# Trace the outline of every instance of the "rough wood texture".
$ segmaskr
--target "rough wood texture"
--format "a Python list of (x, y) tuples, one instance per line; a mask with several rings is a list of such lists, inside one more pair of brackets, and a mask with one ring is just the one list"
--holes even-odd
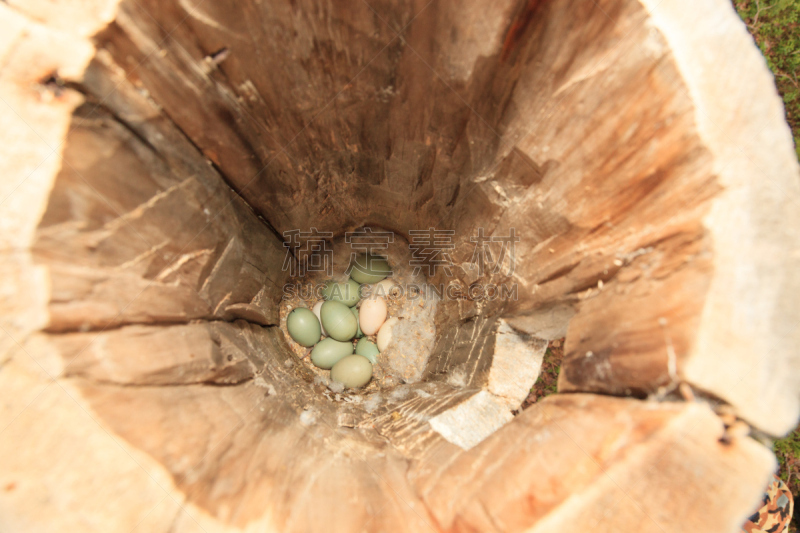
[[(130, 323), (184, 322), (191, 319), (234, 318), (248, 312), (251, 320), (265, 325), (277, 323), (277, 305), (285, 275), (281, 270), (284, 252), (282, 244), (222, 181), (172, 125), (163, 120), (137, 127), (137, 123), (158, 114), (152, 107), (135, 108), (136, 100), (113, 112), (125, 115), (125, 124), (97, 103), (88, 102), (75, 111), (63, 156), (64, 164), (55, 182), (50, 201), (39, 228), (35, 249), (37, 260), (48, 265), (52, 280), (49, 331), (68, 331), (92, 329)], [(156, 149), (168, 139), (170, 151)], [(90, 75), (101, 69), (97, 61), (90, 68)]]
[[(0, 158), (4, 163), (0, 203), (0, 529), (15, 531), (343, 531), (734, 531), (756, 503), (775, 461), (765, 447), (744, 436), (724, 445), (722, 422), (704, 403), (655, 401), (682, 381), (727, 403), (748, 423), (775, 436), (791, 428), (798, 413), (798, 260), (798, 170), (766, 67), (728, 4), (720, 0), (664, 0), (404, 2), (110, 1), (0, 2)], [(340, 234), (366, 223), (402, 233), (432, 227), (455, 230), (454, 273), (458, 283), (518, 283), (517, 301), (448, 301), (437, 307), (437, 344), (423, 381), (366, 397), (336, 395), (292, 356), (276, 324), (283, 273), (282, 231), (313, 226)], [(569, 393), (550, 398), (511, 419), (536, 371), (544, 340), (568, 334), (560, 390), (654, 397), (649, 401)], [(515, 271), (479, 276), (467, 268), (478, 227), (491, 236), (518, 232)]]
[[(514, 226), (521, 233), (514, 280), (522, 287), (520, 299), (504, 311), (520, 324), (544, 306), (572, 305), (579, 313), (570, 323), (562, 389), (646, 395), (685, 380), (737, 406), (750, 422), (775, 435), (790, 429), (798, 413), (795, 372), (782, 372), (777, 382), (767, 378), (772, 367), (790, 365), (800, 320), (796, 306), (780, 299), (797, 292), (797, 257), (788, 252), (799, 243), (790, 200), (798, 198), (798, 173), (767, 71), (729, 7), (715, 0), (702, 9), (718, 14), (686, 27), (678, 0), (650, 16), (639, 2), (608, 0), (597, 3), (505, 2), (493, 5), (490, 16), (481, 1), (453, 7), (425, 2), (323, 5), (312, 2), (264, 7), (236, 1), (175, 10), (160, 2), (122, 3), (116, 21), (99, 37), (100, 45), (221, 170), (228, 182), (280, 232), (313, 224), (339, 233), (366, 222), (398, 231), (434, 226), (456, 230), (455, 264), (469, 261), (473, 247), (468, 238), (481, 226), (491, 235), (504, 235)], [(754, 226), (735, 230), (768, 254), (733, 247), (727, 214), (744, 213)], [(709, 62), (736, 61), (711, 81), (691, 49), (711, 50)], [(770, 193), (756, 187), (751, 175), (770, 175)], [(710, 372), (725, 352), (725, 372)], [(728, 110), (744, 108), (753, 121)], [(225, 48), (224, 60), (217, 65), (214, 54)], [(145, 60), (148, 68), (127, 67)], [(753, 284), (741, 280), (754, 271)]]
[[(582, 394), (550, 397), (530, 408), (475, 449), (459, 454), (441, 447), (414, 466), (410, 474), (441, 529), (459, 531), (686, 531), (686, 523), (705, 531), (736, 531), (744, 516), (737, 513), (735, 500), (746, 501), (745, 478), (756, 473), (751, 467), (758, 463), (768, 469), (773, 460), (765, 449), (745, 438), (729, 449), (718, 441), (723, 429), (719, 421), (706, 407), (690, 404), (654, 404)], [(720, 477), (731, 473), (743, 484), (719, 483)], [(704, 515), (705, 504), (722, 512), (725, 518)], [(676, 487), (692, 487), (693, 498), (684, 500)], [(760, 473), (750, 480), (756, 486), (763, 478)], [(726, 510), (719, 509), (725, 499)]]
[[(561, 531), (577, 522), (613, 532), (633, 523), (639, 531), (685, 531), (686, 523), (701, 524), (705, 531), (733, 531), (757, 500), (775, 462), (768, 450), (744, 437), (727, 446), (720, 443), (722, 423), (706, 406), (687, 404), (653, 404), (587, 395), (556, 396), (532, 407), (468, 453), (440, 438), (428, 441), (425, 455), (413, 458), (367, 431), (338, 426), (334, 413), (321, 403), (311, 406), (291, 405), (298, 389), (265, 375), (266, 387), (251, 381), (236, 387), (213, 387), (193, 384), (153, 387), (134, 387), (67, 379), (46, 389), (35, 410), (22, 410), (36, 390), (27, 390), (39, 368), (23, 357), (9, 364), (18, 397), (3, 409), (3, 422), (14, 411), (23, 411), (2, 443), (15, 462), (3, 471), (3, 483), (15, 487), (3, 494), (3, 524), (13, 530), (26, 530), (25, 524), (35, 523), (46, 528), (66, 527), (78, 520), (101, 523), (103, 531), (124, 531), (143, 520), (150, 531), (193, 531), (198, 524), (207, 531), (224, 531), (226, 525), (262, 531), (414, 531), (437, 530), (522, 531), (535, 525), (543, 531)], [(90, 490), (134, 495), (115, 516), (85, 492)], [(59, 499), (36, 500), (50, 490), (84, 499), (76, 513), (55, 512)], [(62, 459), (50, 464), (21, 444), (44, 443)], [(73, 438), (84, 443), (78, 456), (68, 442)], [(202, 418), (187, 416), (187, 411), (204, 414)]]

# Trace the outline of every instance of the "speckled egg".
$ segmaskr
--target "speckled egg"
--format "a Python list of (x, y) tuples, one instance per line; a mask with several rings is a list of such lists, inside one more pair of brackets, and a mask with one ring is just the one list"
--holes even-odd
[(365, 385), (370, 381), (373, 371), (372, 365), (368, 359), (360, 355), (350, 355), (343, 358), (335, 364), (331, 370), (331, 380), (344, 384), (347, 388), (356, 388)]
[(342, 342), (329, 338), (325, 338), (316, 345), (311, 352), (311, 360), (313, 364), (322, 369), (330, 369), (343, 358), (353, 354), (353, 346), (351, 341)]
[(321, 327), (319, 321), (312, 311), (306, 308), (296, 308), (287, 315), (287, 329), (291, 338), (300, 345), (307, 347), (311, 347), (319, 341), (321, 336)]
[(392, 329), (399, 321), (395, 316), (385, 321), (378, 332), (377, 337), (377, 345), (380, 352), (384, 352), (391, 342), (392, 338)]
[(360, 284), (349, 278), (346, 282), (339, 283), (332, 281), (326, 282), (325, 286), (322, 290), (322, 294), (325, 300), (341, 302), (349, 307), (352, 307), (357, 304), (360, 298)]
[(350, 277), (358, 283), (376, 283), (390, 275), (392, 272), (386, 259), (376, 256), (365, 254), (358, 255), (351, 265), (352, 267)]
[(321, 321), (329, 337), (339, 341), (347, 341), (351, 339), (356, 335), (358, 328), (358, 321), (348, 306), (338, 301), (325, 301), (321, 307), (320, 311)]
[(356, 345), (355, 352), (358, 355), (365, 357), (373, 364), (377, 364), (377, 358), (380, 352), (376, 344), (366, 338), (362, 338)]
[(360, 328), (365, 335), (373, 335), (377, 333), (386, 320), (388, 311), (385, 299), (380, 297), (363, 300), (360, 308), (359, 321)]

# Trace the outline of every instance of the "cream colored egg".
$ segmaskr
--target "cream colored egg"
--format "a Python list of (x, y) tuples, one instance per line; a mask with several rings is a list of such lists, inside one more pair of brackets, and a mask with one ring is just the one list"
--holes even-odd
[(327, 336), (327, 334), (324, 328), (325, 327), (322, 327), (320, 311), (323, 303), (324, 303), (324, 300), (318, 302), (313, 306), (312, 310), (314, 314), (317, 318), (320, 323), (321, 331), (321, 332), (323, 336)]
[(378, 332), (377, 337), (377, 345), (380, 352), (384, 352), (391, 342), (392, 340), (392, 328), (398, 323), (398, 319), (395, 316), (385, 321)]
[(391, 278), (387, 278), (377, 283), (366, 286), (364, 290), (365, 299), (373, 299), (381, 297), (385, 298), (389, 298), (393, 297), (392, 289), (397, 287), (397, 283)]
[(383, 280), (374, 286), (376, 294), (384, 297), (389, 298), (393, 296), (392, 289), (398, 285), (392, 278), (388, 278)]
[(373, 335), (377, 333), (386, 320), (388, 311), (386, 302), (384, 298), (371, 298), (363, 301), (359, 310), (359, 324), (362, 332), (366, 335)]

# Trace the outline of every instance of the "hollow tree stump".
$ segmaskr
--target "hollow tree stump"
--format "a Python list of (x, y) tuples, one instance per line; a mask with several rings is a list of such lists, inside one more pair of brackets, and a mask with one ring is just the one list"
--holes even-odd
[[(0, 4), (1, 192), (0, 435), (0, 530), (5, 531), (532, 531), (736, 531), (758, 501), (776, 460), (763, 442), (791, 430), (798, 416), (800, 177), (783, 111), (763, 60), (728, 3), (718, 0), (318, 2), (99, 0), (61, 2), (9, 0)], [(422, 380), (353, 403), (326, 395), (292, 354), (279, 327), (278, 304), (285, 281), (283, 231), (314, 226), (342, 234), (366, 224), (407, 236), (410, 229), (436, 227), (455, 231), (454, 274), (458, 282), (517, 283), (518, 299), (492, 302), (445, 301), (437, 308), (437, 344)], [(466, 269), (477, 227), (499, 236), (518, 230), (515, 271), (474, 278)], [(513, 417), (537, 373), (546, 341), (566, 335), (566, 355), (557, 393)]]

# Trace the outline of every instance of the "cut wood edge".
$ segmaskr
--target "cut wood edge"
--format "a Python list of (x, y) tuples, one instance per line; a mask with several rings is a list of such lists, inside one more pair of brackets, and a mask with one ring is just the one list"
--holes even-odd
[(504, 425), (513, 420), (513, 416), (506, 403), (486, 390), (482, 390), (459, 404), (429, 420), (430, 427), (449, 442), (456, 445), (465, 450), (469, 450), (484, 440)]
[[(683, 532), (688, 524), (701, 524), (708, 533), (732, 531), (757, 503), (776, 462), (769, 450), (745, 437), (726, 445), (719, 442), (724, 426), (704, 404), (647, 402), (585, 394), (552, 396), (521, 414), (517, 423), (505, 426), (474, 449), (464, 452), (445, 442), (409, 465), (411, 487), (402, 482), (388, 461), (363, 459), (373, 464), (363, 470), (367, 478), (402, 493), (390, 514), (359, 514), (346, 524), (378, 530), (395, 519), (404, 508), (409, 521), (420, 520), (419, 529), (406, 524), (397, 530), (421, 530), (424, 522), (437, 528), (468, 526), (482, 530), (527, 530), (537, 533), (574, 530)], [(141, 523), (150, 531), (262, 532), (300, 530), (315, 520), (302, 518), (342, 473), (320, 466), (306, 488), (293, 496), (299, 499), (290, 522), (284, 524), (278, 507), (263, 506), (260, 515), (242, 526), (213, 516), (178, 487), (164, 463), (109, 428), (75, 381), (67, 379), (48, 385), (46, 357), (31, 359), (20, 354), (0, 376), (5, 390), (15, 390), (14, 401), (0, 407), (0, 419), (12, 438), (0, 441), (3, 486), (8, 488), (0, 494), (0, 523), (20, 531), (33, 522), (53, 529), (99, 523), (103, 532), (129, 532), (131, 525)], [(68, 512), (57, 512), (62, 500), (53, 495), (70, 495), (82, 504)], [(48, 335), (37, 336), (45, 345), (26, 345), (26, 352), (47, 351)], [(421, 495), (413, 511), (407, 507), (412, 487)], [(352, 441), (345, 449), (358, 456), (365, 452)], [(561, 490), (553, 495), (546, 489), (555, 483)], [(683, 487), (697, 485), (702, 491), (683, 491)], [(596, 428), (583, 438), (581, 432), (586, 426)], [(328, 502), (338, 508), (350, 500)], [(76, 453), (74, 442), (82, 443), (81, 453)], [(365, 501), (354, 502), (361, 510)]]
[[(758, 365), (760, 356), (764, 354), (774, 354), (777, 362), (788, 365), (790, 352), (786, 351), (790, 344), (789, 339), (784, 340), (772, 330), (790, 325), (792, 317), (797, 318), (797, 310), (793, 310), (790, 304), (785, 305), (787, 312), (779, 322), (771, 323), (775, 318), (772, 313), (778, 308), (774, 303), (776, 298), (796, 294), (790, 290), (797, 287), (789, 283), (793, 280), (783, 280), (783, 276), (791, 276), (793, 271), (789, 261), (774, 261), (776, 251), (780, 254), (780, 246), (797, 241), (782, 237), (776, 232), (786, 230), (783, 224), (794, 221), (792, 217), (775, 216), (776, 221), (758, 219), (754, 237), (756, 244), (761, 243), (759, 250), (766, 248), (769, 253), (758, 254), (754, 252), (758, 257), (747, 257), (748, 262), (743, 266), (736, 262), (742, 258), (740, 251), (738, 256), (736, 245), (740, 237), (736, 232), (736, 226), (727, 226), (728, 222), (720, 213), (732, 213), (731, 209), (739, 202), (746, 203), (747, 197), (742, 198), (740, 192), (755, 186), (752, 179), (747, 177), (747, 161), (736, 161), (736, 173), (729, 176), (722, 174), (723, 180), (728, 179), (731, 189), (714, 201), (719, 212), (715, 211), (707, 218), (708, 226), (715, 238), (715, 246), (721, 246), (721, 254), (715, 265), (715, 284), (712, 288), (713, 297), (709, 297), (703, 319), (704, 323), (701, 329), (701, 342), (696, 345), (690, 364), (685, 371), (687, 378), (700, 387), (718, 394), (738, 407), (744, 417), (756, 422), (763, 421), (765, 426), (774, 433), (779, 433), (781, 423), (785, 424), (791, 417), (785, 411), (793, 409), (796, 418), (797, 404), (796, 397), (787, 406), (787, 399), (797, 387), (791, 371), (777, 373), (785, 380), (784, 386), (773, 386), (772, 380), (774, 376)], [(81, 504), (81, 508), (72, 513), (64, 513), (70, 516), (58, 517), (59, 513), (54, 511), (51, 518), (58, 520), (83, 520), (95, 513), (94, 517), (98, 519), (98, 523), (106, 521), (117, 525), (120, 531), (127, 531), (131, 523), (149, 523), (151, 517), (158, 517), (160, 521), (152, 523), (165, 530), (173, 523), (178, 524), (178, 529), (182, 531), (190, 530), (199, 526), (208, 531), (223, 531), (233, 529), (229, 526), (225, 525), (197, 510), (191, 505), (185, 505), (190, 514), (186, 514), (186, 510), (181, 507), (182, 498), (181, 493), (165, 482), (166, 494), (154, 489), (156, 495), (151, 499), (149, 489), (142, 488), (142, 494), (148, 494), (148, 498), (141, 498), (144, 502), (141, 506), (135, 505), (128, 507), (120, 505), (102, 510), (98, 510), (96, 494), (107, 491), (109, 487), (123, 487), (128, 493), (130, 486), (119, 480), (126, 479), (130, 469), (145, 468), (147, 472), (159, 479), (157, 472), (162, 472), (163, 466), (159, 463), (148, 458), (133, 446), (123, 442), (124, 439), (116, 439), (106, 447), (97, 443), (104, 437), (105, 428), (91, 426), (90, 430), (83, 431), (83, 436), (78, 435), (71, 439), (67, 436), (76, 434), (70, 424), (70, 420), (79, 424), (71, 414), (63, 419), (59, 418), (59, 409), (65, 405), (75, 413), (82, 414), (71, 402), (75, 401), (77, 405), (82, 406), (73, 398), (64, 397), (60, 400), (50, 397), (53, 392), (58, 393), (62, 384), (51, 384), (46, 392), (43, 392), (41, 403), (37, 403), (35, 397), (28, 395), (43, 389), (30, 380), (23, 380), (15, 384), (15, 389), (25, 393), (25, 398), (30, 400), (33, 408), (40, 408), (47, 412), (47, 419), (53, 424), (44, 430), (43, 421), (30, 417), (30, 426), (25, 426), (27, 430), (18, 434), (29, 440), (41, 435), (50, 437), (42, 440), (63, 451), (62, 456), (69, 456), (72, 449), (70, 442), (85, 442), (90, 441), (97, 446), (90, 448), (80, 460), (57, 465), (62, 469), (53, 468), (44, 462), (55, 453), (49, 448), (47, 454), (41, 453), (35, 456), (36, 452), (42, 450), (41, 443), (39, 448), (32, 447), (24, 453), (29, 461), (30, 472), (46, 473), (53, 486), (59, 486), (59, 475), (66, 473), (69, 477), (69, 483), (75, 483), (67, 488), (81, 488), (74, 492), (56, 490), (51, 492), (23, 493), (29, 497), (23, 501), (19, 495), (14, 496), (26, 511), (29, 519), (42, 519), (41, 510), (36, 504), (42, 496), (50, 498), (56, 493), (75, 495), (75, 499)], [(12, 224), (11, 230), (3, 234), (14, 239), (13, 246), (4, 245), (4, 248), (16, 248), (27, 249), (30, 245), (30, 240), (25, 239), (32, 234), (47, 201), (53, 178), (59, 169), (57, 164), (51, 168), (45, 163), (32, 178), (36, 183), (36, 187), (31, 187), (31, 195), (24, 203), (26, 207), (21, 218), (17, 219), (21, 215), (17, 213), (7, 219), (0, 216), (0, 221)], [(22, 340), (29, 333), (39, 327), (46, 314), (46, 300), (42, 300), (42, 295), (47, 296), (49, 292), (38, 273), (34, 270), (33, 275), (34, 279), (30, 281), (30, 290), (36, 294), (33, 300), (29, 300), (29, 292), (19, 291), (20, 296), (12, 301), (20, 307), (12, 305), (4, 308), (4, 319), (17, 315), (19, 310), (23, 308), (31, 314), (32, 320), (15, 318), (21, 325), (21, 333), (14, 336)], [(765, 370), (758, 375), (764, 379), (758, 380), (754, 378), (756, 386), (750, 381), (742, 383), (741, 390), (730, 391), (732, 383), (739, 385), (744, 378), (734, 383), (726, 376), (716, 376), (720, 373), (719, 354), (726, 353), (722, 348), (732, 353), (749, 357), (746, 361), (753, 364), (754, 370)], [(734, 470), (740, 478), (742, 489), (754, 494), (768, 463), (771, 469), (775, 465), (768, 460), (769, 452), (753, 443), (754, 448), (748, 444), (742, 444), (744, 451), (741, 455), (751, 454), (753, 461), (757, 466), (757, 472), (746, 471), (744, 476), (740, 470)], [(765, 315), (756, 324), (746, 324), (741, 333), (730, 331), (731, 320), (725, 319), (726, 306), (732, 301), (742, 301), (741, 308), (754, 301), (755, 308), (764, 310)], [(735, 298), (730, 297), (732, 276), (734, 281), (740, 279), (735, 275), (740, 272), (739, 268), (751, 267), (758, 272), (764, 272), (768, 274), (756, 276), (757, 280), (773, 279), (777, 278), (787, 283), (781, 286), (779, 281), (775, 283), (775, 290), (770, 291), (758, 282), (754, 288), (755, 294), (752, 290), (739, 292)], [(55, 112), (59, 115), (52, 123), (48, 121), (50, 117), (46, 117), (42, 122), (44, 128), (53, 128), (54, 134), (53, 139), (57, 139), (59, 143), (65, 136), (72, 112), (78, 101), (69, 99), (78, 96), (68, 92), (63, 108)], [(8, 277), (4, 283), (12, 285), (27, 273), (32, 264), (29, 253), (24, 252), (20, 263), (8, 262), (7, 257), (3, 257), (3, 266), (12, 264), (14, 273), (19, 273), (19, 277)], [(691, 62), (702, 62), (702, 58), (692, 58), (693, 50), (701, 49), (704, 45), (717, 47), (721, 45), (703, 42), (698, 48), (691, 47), (674, 53), (680, 58), (686, 53), (684, 60), (689, 62), (687, 69), (701, 66), (707, 70), (703, 72), (719, 74), (707, 65), (695, 65)], [(590, 488), (583, 499), (578, 503), (593, 512), (599, 512), (594, 502), (605, 493), (606, 488), (614, 488), (598, 484), (598, 488)], [(112, 459), (109, 469), (98, 467), (120, 446), (136, 459), (129, 465), (125, 457), (120, 455), (121, 459)], [(265, 509), (265, 518), (248, 524), (247, 530), (274, 530), (270, 524), (270, 509)], [(85, 66), (81, 66), (83, 54), (72, 57), (79, 63), (74, 67), (65, 63), (57, 70), (61, 74), (67, 76), (81, 71)], [(567, 526), (571, 527), (574, 523), (574, 510), (567, 512), (566, 506), (562, 506), (563, 514), (552, 516), (561, 516)], [(708, 28), (697, 29), (697, 25), (711, 24), (711, 22), (693, 21), (687, 26), (697, 31), (706, 31), (700, 37), (710, 40)], [(723, 148), (730, 146), (727, 141), (716, 139), (721, 149), (714, 153), (717, 161), (726, 161)], [(150, 503), (157, 500), (162, 496), (162, 502), (166, 502), (168, 512), (162, 510), (158, 503), (153, 509), (157, 509), (152, 515), (145, 511), (150, 508)], [(758, 77), (759, 91), (754, 91), (750, 94), (757, 94), (760, 99), (764, 93), (763, 81), (768, 77), (762, 63), (763, 76)], [(688, 32), (679, 26), (675, 28), (670, 27), (666, 30), (662, 29), (666, 34), (671, 32), (674, 39), (683, 39), (681, 32)], [(768, 209), (756, 206), (748, 206), (744, 213), (769, 215)], [(763, 205), (771, 207), (779, 207), (786, 211), (784, 203), (771, 196)], [(767, 129), (764, 134), (767, 138), (762, 141), (766, 147), (771, 134), (775, 134), (776, 143), (781, 146), (781, 136), (771, 129)], [(692, 4), (691, 10), (686, 6), (687, 2), (681, 2), (677, 14), (697, 12), (697, 8)], [(785, 172), (781, 162), (785, 159), (782, 155), (778, 159), (779, 163), (775, 168), (783, 172), (781, 180), (788, 182), (791, 177)], [(733, 512), (723, 515), (728, 520), (736, 520), (742, 513), (740, 505)], [(141, 482), (140, 487), (149, 487), (147, 478), (137, 472), (135, 485)], [(16, 513), (17, 507), (13, 505), (7, 515), (10, 520), (22, 516), (22, 511)], [(21, 161), (21, 156), (9, 152), (0, 155), (3, 159)], [(759, 155), (766, 160), (766, 154), (772, 155), (773, 146), (750, 156)], [(723, 507), (712, 508), (715, 512), (708, 513), (708, 517), (719, 517)], [(7, 87), (0, 72), (0, 94), (6, 95), (3, 89)], [(738, 498), (729, 505), (740, 504), (747, 498), (740, 494)], [(9, 461), (15, 460), (14, 449), (5, 455)], [(746, 129), (737, 124), (730, 128), (735, 132)], [(697, 417), (711, 424), (712, 420), (704, 415)], [(782, 410), (773, 416), (773, 411), (779, 403)], [(757, 335), (751, 338), (741, 339), (748, 332)], [(87, 42), (81, 41), (81, 46), (89, 46), (84, 50), (89, 50), (92, 46)], [(83, 473), (92, 471), (91, 479), (85, 479)], [(59, 51), (56, 46), (55, 53), (62, 53), (69, 57), (69, 51)], [(16, 447), (23, 439), (18, 440), (14, 439), (11, 444)], [(115, 509), (120, 510), (124, 513), (115, 517)], [(74, 392), (78, 391), (64, 384), (68, 389), (63, 390)], [(671, 484), (668, 488), (673, 491), (680, 490)], [(677, 0), (666, 0), (674, 7)], [(713, 152), (715, 145), (706, 138)], [(129, 503), (128, 498), (119, 498), (119, 501)], [(743, 81), (737, 77), (735, 88)], [(719, 129), (716, 134), (721, 135), (726, 129)], [(713, 381), (705, 384), (700, 381), (704, 379)], [(731, 12), (729, 6), (721, 6), (725, 10)], [(62, 527), (70, 528), (70, 524), (65, 522)], [(748, 57), (752, 57), (756, 51), (751, 50)], [(770, 228), (777, 231), (773, 234), (768, 233)], [(31, 385), (30, 390), (24, 388), (24, 384)], [(18, 85), (15, 90), (21, 87), (28, 87), (28, 85)], [(32, 92), (30, 97), (37, 97), (37, 93)], [(13, 171), (7, 176), (18, 176)], [(0, 10), (6, 10), (6, 6), (0, 5)], [(749, 408), (750, 412), (744, 412), (743, 407)], [(719, 170), (728, 172), (727, 166)], [(663, 494), (663, 489), (660, 493), (656, 490), (653, 494)], [(715, 132), (705, 134), (713, 137)], [(586, 516), (598, 518), (597, 514)], [(665, 27), (670, 25), (661, 20)], [(54, 406), (53, 412), (46, 411)], [(759, 341), (767, 346), (757, 345)], [(656, 484), (659, 490), (665, 488)], [(744, 227), (748, 227), (749, 219), (744, 218), (748, 220)], [(714, 94), (716, 101), (720, 95)], [(748, 402), (753, 402), (753, 406), (748, 406)], [(774, 166), (778, 163), (768, 161)], [(744, 165), (740, 169), (738, 162)], [(773, 352), (775, 346), (780, 349)], [(78, 527), (77, 523), (73, 523), (73, 527)], [(739, 33), (744, 33), (739, 26)], [(731, 333), (738, 333), (734, 338)], [(23, 423), (23, 418), (16, 423)], [(11, 418), (9, 424), (15, 423)], [(478, 450), (483, 449), (479, 443)], [(711, 461), (718, 460), (712, 456)], [(733, 76), (726, 72), (725, 76)], [(713, 501), (721, 505), (717, 499)], [(114, 531), (113, 527), (106, 531)], [(796, 178), (796, 163), (794, 177)], [(773, 264), (767, 264), (771, 259)], [(766, 294), (760, 293), (766, 289)], [(713, 531), (714, 525), (708, 531)], [(15, 229), (22, 229), (18, 233)], [(15, 374), (5, 376), (9, 378)], [(90, 420), (85, 423), (91, 425)], [(0, 513), (1, 517), (7, 513)], [(670, 41), (674, 48), (675, 43)], [(20, 354), (23, 359), (26, 355)], [(701, 461), (699, 465), (706, 464)], [(727, 482), (732, 481), (726, 477)], [(704, 441), (704, 446), (709, 444)], [(54, 500), (54, 505), (59, 502)], [(711, 0), (707, 0), (710, 6)], [(4, 328), (7, 322), (3, 322)], [(85, 465), (79, 468), (79, 464)], [(175, 502), (174, 506), (169, 502)], [(697, 35), (692, 38), (698, 39)], [(748, 342), (742, 344), (743, 340)]]
[[(800, 366), (796, 354), (800, 339), (800, 308), (797, 304), (800, 283), (800, 170), (792, 148), (792, 139), (772, 77), (765, 62), (731, 5), (723, 0), (640, 0), (650, 13), (651, 23), (665, 36), (694, 104), (698, 132), (714, 159), (714, 169), (724, 190), (711, 200), (711, 209), (703, 222), (713, 241), (713, 274), (704, 306), (697, 335), (682, 371), (684, 380), (732, 404), (748, 423), (772, 435), (783, 435), (795, 426), (800, 410)], [(717, 60), (722, 57), (738, 58), (721, 69)]]
[(7, 360), (13, 350), (33, 332), (43, 328), (48, 320), (47, 304), (51, 292), (47, 269), (34, 264), (30, 251), (39, 221), (46, 208), (54, 180), (61, 166), (60, 157), (74, 109), (84, 100), (80, 95), (70, 90), (59, 92), (45, 83), (51, 76), (73, 81), (81, 76), (95, 53), (95, 48), (89, 38), (113, 18), (119, 0), (100, 0), (80, 13), (80, 24), (55, 27), (37, 21), (22, 7), (0, 3), (0, 117), (4, 126), (0, 131), (0, 161), (4, 162), (0, 185), (0, 267), (3, 273), (0, 286), (3, 297), (0, 303), (0, 327), (3, 331), (0, 347), (0, 362)]
[(632, 531), (676, 533), (689, 529), (711, 533), (736, 532), (761, 499), (765, 487), (777, 463), (769, 449), (745, 436), (725, 445), (719, 440), (725, 430), (719, 418), (703, 403), (656, 403), (588, 394), (568, 394), (549, 397), (531, 407), (472, 450), (454, 454), (450, 448), (433, 448), (430, 454), (412, 467), (411, 478), (442, 529), (476, 531), (527, 531), (534, 533), (573, 531)]
[[(726, 533), (738, 531), (763, 497), (763, 490), (777, 465), (774, 457), (769, 450), (750, 438), (742, 438), (729, 445), (719, 442), (722, 424), (713, 412), (702, 404), (687, 404), (682, 414), (670, 422), (647, 442), (627, 452), (622, 459), (608, 467), (591, 485), (570, 495), (561, 505), (530, 529), (528, 533), (554, 533), (573, 530), (598, 532), (635, 531), (642, 533), (679, 533), (687, 530)], [(692, 487), (691, 494), (683, 487)]]
[(486, 382), (480, 391), (454, 406), (429, 420), (430, 427), (446, 440), (466, 450), (473, 448), (503, 426), (513, 420), (513, 411), (519, 408), (528, 395), (539, 376), (544, 355), (548, 346), (547, 341), (516, 331), (504, 319), (498, 319), (491, 361)]
[[(4, 37), (0, 42), (0, 57), (3, 61), (0, 77), (0, 96), (4, 105), (0, 106), (4, 127), (0, 133), (0, 157), (9, 167), (4, 168), (2, 197), (4, 208), (0, 217), (0, 249), (27, 249), (33, 241), (35, 229), (45, 209), (54, 177), (61, 166), (60, 156), (73, 111), (84, 100), (78, 93), (45, 85), (51, 76), (71, 81), (80, 78), (95, 53), (95, 47), (85, 35), (46, 26), (27, 17), (4, 3), (0, 9)], [(94, 33), (110, 21), (108, 8), (83, 14), (82, 32), (86, 30), (85, 26), (89, 20)]]

